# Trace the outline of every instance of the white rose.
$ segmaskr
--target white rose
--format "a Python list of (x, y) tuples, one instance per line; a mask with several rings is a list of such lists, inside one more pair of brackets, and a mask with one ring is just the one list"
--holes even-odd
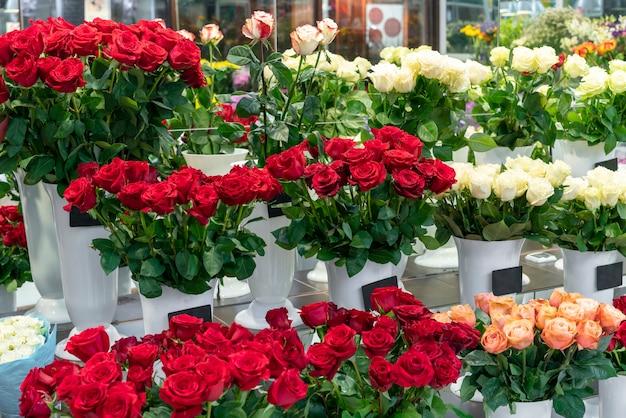
[(11, 351), (3, 352), (0, 358), (0, 364), (12, 362), (19, 359), (19, 355), (16, 351), (12, 350)]
[(338, 66), (336, 73), (338, 77), (348, 82), (355, 83), (360, 80), (360, 76), (356, 65), (352, 62), (346, 61)]
[(416, 74), (409, 68), (400, 68), (397, 72), (394, 81), (394, 88), (397, 92), (402, 93), (407, 93), (411, 91), (415, 88), (416, 84)]
[(473, 197), (477, 199), (487, 199), (491, 194), (492, 187), (491, 186), (492, 181), (492, 177), (479, 171), (474, 171), (471, 176), (469, 185), (470, 191)]
[(493, 76), (490, 67), (484, 65), (478, 62), (469, 59), (465, 61), (465, 65), (469, 74), (469, 78), (472, 85), (480, 85), (486, 82), (491, 80)]
[(528, 202), (531, 206), (540, 206), (544, 204), (550, 196), (551, 197), (554, 193), (554, 188), (548, 180), (544, 178), (534, 177), (529, 180), (528, 184), (528, 188), (526, 194), (526, 198)]
[(441, 81), (448, 86), (449, 90), (453, 93), (460, 93), (465, 92), (469, 89), (471, 84), (468, 69), (464, 62), (458, 59), (450, 57), (445, 57), (444, 62), (444, 69)]
[(475, 171), (482, 173), (489, 176), (493, 178), (495, 177), (500, 173), (501, 169), (501, 165), (499, 164), (481, 164), (475, 167)]
[(563, 182), (564, 188), (563, 195), (561, 200), (568, 201), (576, 199), (583, 188), (586, 187), (586, 183), (584, 179), (581, 178), (568, 176)]
[(490, 54), (490, 62), (496, 67), (502, 68), (508, 63), (510, 55), (510, 51), (508, 48), (501, 46), (491, 49)]
[(1, 341), (0, 342), (0, 353), (4, 353), (3, 352), (9, 351), (10, 347), (10, 342), (7, 340), (3, 340)]
[(453, 162), (448, 165), (454, 169), (456, 182), (452, 187), (452, 190), (457, 190), (461, 191), (469, 187), (471, 175), (474, 169), (472, 164), (470, 163)]
[(615, 70), (609, 75), (608, 86), (611, 91), (615, 94), (619, 94), (626, 91), (626, 71), (622, 70)]
[(601, 203), (601, 191), (596, 187), (591, 187), (591, 186), (581, 190), (579, 198), (583, 200), (586, 207), (589, 211), (594, 211), (600, 207)]
[(576, 78), (584, 76), (589, 72), (589, 66), (584, 58), (576, 54), (567, 57), (565, 61), (563, 66), (563, 70), (566, 75), (571, 78)]
[(534, 48), (535, 57), (537, 72), (540, 74), (544, 74), (548, 72), (554, 64), (559, 63), (559, 59), (553, 47), (548, 46), (543, 46), (538, 48)]
[(585, 177), (587, 183), (591, 186), (600, 188), (605, 184), (614, 182), (615, 172), (607, 168), (602, 166), (597, 167), (588, 171)]
[(567, 177), (571, 175), (571, 168), (568, 164), (561, 160), (557, 160), (552, 163), (547, 165), (546, 170), (546, 177), (554, 187), (560, 186)]
[(379, 54), (381, 58), (381, 59), (386, 61), (391, 62), (394, 51), (396, 47), (394, 46), (387, 46), (381, 50)]
[(587, 74), (581, 80), (579, 86), (575, 89), (575, 93), (583, 99), (595, 96), (604, 92), (608, 87), (608, 81), (609, 75), (603, 68), (597, 67), (592, 67)]
[(617, 203), (623, 189), (616, 183), (610, 182), (611, 183), (606, 183), (599, 188), (601, 193), (601, 206), (614, 207)]
[(394, 82), (397, 73), (399, 69), (396, 65), (390, 63), (382, 62), (371, 67), (369, 77), (373, 84), (376, 89), (377, 90), (382, 93), (387, 93), (392, 91), (394, 86)]
[(505, 171), (495, 178), (493, 188), (494, 193), (501, 201), (506, 202), (514, 200), (517, 194), (518, 181), (517, 174), (511, 170)]
[(626, 71), (626, 61), (622, 60), (611, 60), (609, 63), (609, 71), (612, 72), (619, 70)]
[(366, 77), (367, 77), (368, 73), (369, 70), (372, 66), (371, 62), (365, 58), (361, 57), (356, 57), (353, 61), (353, 62), (356, 66), (361, 77), (362, 80)]
[(22, 346), (16, 348), (18, 349), (15, 350), (20, 358), (24, 358), (29, 357), (36, 351), (37, 346), (24, 345)]
[(421, 63), (419, 57), (419, 52), (415, 51), (411, 51), (402, 57), (401, 64), (402, 67), (406, 67), (411, 69), (417, 74), (419, 74), (421, 69)]
[(520, 72), (535, 72), (537, 69), (537, 63), (535, 57), (535, 51), (529, 48), (522, 46), (515, 47), (512, 52), (511, 68)]
[(444, 69), (443, 64), (444, 60), (440, 53), (432, 50), (425, 49), (418, 51), (418, 57), (420, 64), (420, 75), (430, 79), (435, 79), (440, 80), (443, 74)]
[[(327, 54), (325, 58), (323, 55), (317, 63), (317, 70), (324, 71), (330, 73), (336, 72), (337, 68), (339, 67), (340, 63), (344, 62), (345, 60), (342, 56), (332, 53), (326, 50), (324, 50), (323, 54)], [(310, 56), (312, 58), (316, 57), (316, 54)], [(316, 60), (315, 58), (312, 65), (315, 65)]]

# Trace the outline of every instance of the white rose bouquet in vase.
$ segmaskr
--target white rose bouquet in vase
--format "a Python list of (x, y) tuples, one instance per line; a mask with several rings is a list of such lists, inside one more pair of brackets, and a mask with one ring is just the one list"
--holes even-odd
[[(539, 233), (543, 228), (538, 216), (561, 198), (564, 179), (569, 175), (570, 169), (564, 162), (547, 163), (527, 157), (507, 158), (505, 165), (492, 164), (476, 165), (468, 163), (450, 163), (456, 174), (456, 182), (450, 191), (437, 196), (434, 217), (437, 228), (437, 239), (442, 242), (452, 235), (455, 241), (459, 258), (459, 274), (462, 303), (474, 304), (474, 295), (493, 291), (492, 271), (519, 267), (519, 258), (524, 239), (528, 238), (549, 244), (549, 240)], [(514, 275), (516, 292), (521, 290), (521, 269)], [(510, 289), (513, 284), (507, 280), (503, 287)]]

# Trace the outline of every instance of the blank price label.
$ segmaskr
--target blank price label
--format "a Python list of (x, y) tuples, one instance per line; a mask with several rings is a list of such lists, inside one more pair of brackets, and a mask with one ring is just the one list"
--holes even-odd
[(510, 268), (492, 271), (492, 288), (493, 294), (497, 296), (521, 292), (522, 288), (522, 265)]

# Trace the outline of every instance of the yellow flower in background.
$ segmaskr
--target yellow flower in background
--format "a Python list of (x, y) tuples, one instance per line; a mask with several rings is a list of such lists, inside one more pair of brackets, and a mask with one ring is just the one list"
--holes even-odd
[(459, 30), (459, 31), (469, 37), (476, 37), (480, 35), (481, 31), (480, 32), (480, 27), (476, 25), (476, 26), (469, 24)]

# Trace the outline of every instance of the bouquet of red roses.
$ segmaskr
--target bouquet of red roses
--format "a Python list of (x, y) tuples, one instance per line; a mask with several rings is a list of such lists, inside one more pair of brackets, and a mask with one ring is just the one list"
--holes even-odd
[(438, 159), (421, 158), (422, 143), (420, 139), (391, 125), (373, 130), (374, 138), (358, 142), (346, 138), (321, 139), (316, 143), (312, 137), (307, 142), (267, 158), (267, 169), (282, 182), (285, 191), (292, 199), (292, 206), (283, 210), (292, 223), (274, 232), (278, 244), (288, 249), (298, 248), (299, 254), (309, 257), (316, 255), (320, 261), (336, 260), (337, 265), (346, 264), (348, 275), (353, 276), (361, 270), (368, 259), (381, 264), (399, 262), (403, 253), (409, 256), (413, 251), (413, 245), (418, 237), (430, 249), (438, 247), (436, 239), (426, 236), (426, 230), (423, 226), (432, 224), (432, 208), (428, 203), (428, 197), (448, 190), (455, 181), (455, 171)]
[(128, 265), (141, 293), (148, 298), (161, 295), (161, 286), (168, 286), (189, 294), (200, 294), (210, 289), (209, 280), (229, 276), (242, 280), (250, 277), (256, 266), (254, 258), (257, 254), (264, 255), (264, 241), (244, 227), (256, 201), (269, 201), (281, 192), (281, 185), (265, 170), (243, 166), (234, 168), (224, 176), (206, 176), (200, 170), (184, 167), (160, 180), (155, 168), (144, 162), (116, 160), (100, 168), (95, 162), (79, 167), (79, 177), (71, 182), (64, 195), (69, 204), (64, 208), (69, 211), (73, 205), (98, 220), (111, 232), (109, 239), (94, 239), (94, 247), (101, 253), (101, 265), (107, 273), (122, 265)]
[(27, 281), (32, 281), (32, 275), (31, 275), (23, 216), (19, 213), (19, 209), (17, 205), (8, 205), (0, 207), (0, 285), (6, 286), (6, 290), (10, 292), (15, 291)]

